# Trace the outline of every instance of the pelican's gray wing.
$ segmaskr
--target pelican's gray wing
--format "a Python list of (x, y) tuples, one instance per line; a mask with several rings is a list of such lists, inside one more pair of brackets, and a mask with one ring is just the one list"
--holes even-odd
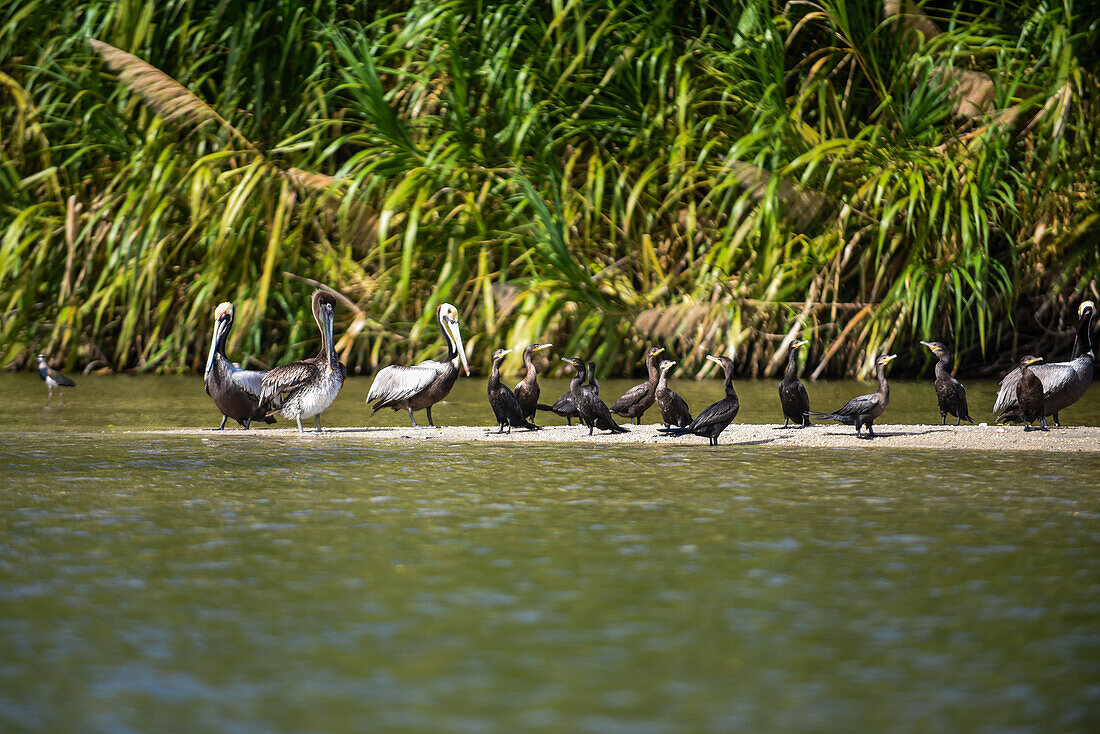
[(438, 376), (445, 363), (427, 361), (414, 366), (391, 365), (379, 371), (368, 392), (366, 403), (377, 403), (372, 406), (373, 410), (391, 406), (412, 398), (427, 389)]
[[(1064, 389), (1077, 378), (1077, 373), (1072, 363), (1042, 363), (1031, 366), (1031, 371), (1039, 377), (1043, 385), (1044, 391), (1044, 398), (1048, 398)], [(996, 401), (993, 408), (993, 412), (998, 413), (1017, 406), (1016, 389), (1021, 377), (1020, 369), (1016, 368), (1005, 376), (1001, 381)]]
[(291, 391), (316, 378), (317, 366), (307, 361), (299, 361), (276, 367), (264, 373), (261, 379), (261, 389), (260, 396), (261, 402), (266, 402), (279, 394)]
[(235, 369), (231, 374), (231, 380), (234, 385), (258, 400), (263, 392), (262, 382), (265, 374), (265, 371)]

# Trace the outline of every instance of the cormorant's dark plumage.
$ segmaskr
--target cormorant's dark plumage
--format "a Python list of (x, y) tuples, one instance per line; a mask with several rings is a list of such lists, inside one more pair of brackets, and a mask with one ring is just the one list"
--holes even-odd
[(512, 351), (508, 349), (496, 349), (491, 358), (491, 370), (488, 381), (487, 392), (489, 401), (499, 426), (498, 433), (502, 433), (507, 425), (509, 434), (512, 427), (522, 427), (532, 431), (539, 428), (524, 418), (520, 404), (515, 394), (505, 385), (500, 381), (500, 367), (504, 357)]
[(215, 309), (213, 337), (204, 374), (204, 388), (224, 417), (218, 429), (223, 430), (227, 420), (231, 418), (247, 430), (254, 419), (270, 424), (276, 423), (275, 419), (261, 403), (263, 371), (244, 370), (233, 364), (225, 354), (225, 341), (234, 321), (234, 309), (232, 303), (224, 302)]
[(1041, 430), (1048, 430), (1045, 418), (1046, 413), (1043, 382), (1029, 366), (1042, 362), (1042, 358), (1028, 355), (1022, 358), (1019, 365), (1020, 373), (1020, 378), (1016, 385), (1017, 408), (1021, 419), (1025, 424), (1025, 431), (1031, 430), (1030, 424), (1038, 419), (1041, 424)]
[(936, 364), (934, 384), (941, 416), (941, 425), (946, 424), (946, 415), (950, 414), (957, 417), (957, 426), (961, 424), (961, 420), (974, 421), (969, 417), (965, 390), (963, 386), (950, 372), (950, 351), (942, 342), (929, 342), (921, 341), (920, 343), (929, 348), (938, 359)]
[(876, 362), (876, 373), (879, 384), (879, 390), (874, 393), (860, 396), (853, 399), (840, 409), (832, 413), (823, 413), (809, 412), (812, 417), (835, 420), (848, 425), (854, 425), (857, 429), (857, 437), (862, 438), (861, 430), (863, 426), (867, 426), (868, 438), (874, 438), (873, 421), (883, 414), (889, 405), (889, 387), (885, 374), (886, 365), (895, 358), (896, 355), (882, 355)]
[(692, 419), (687, 402), (678, 394), (667, 386), (668, 372), (677, 362), (669, 360), (663, 360), (658, 367), (660, 375), (655, 392), (656, 401), (662, 416), (662, 420), (666, 427), (684, 427), (691, 423)]
[(779, 394), (785, 420), (783, 428), (787, 428), (791, 420), (795, 421), (796, 427), (801, 428), (810, 425), (808, 416), (809, 406), (807, 391), (797, 375), (797, 352), (800, 347), (809, 343), (808, 340), (794, 340), (789, 344), (788, 363), (785, 374), (779, 386)]
[(544, 349), (550, 348), (553, 344), (532, 344), (525, 347), (522, 356), (526, 371), (525, 377), (514, 387), (514, 394), (519, 403), (523, 417), (533, 423), (538, 406), (538, 399), (540, 395), (540, 388), (538, 382), (538, 373), (533, 360), (536, 353)]
[[(580, 419), (580, 415), (574, 402), (571, 389), (564, 392), (553, 405), (538, 404), (538, 409), (548, 411), (567, 419), (567, 424), (571, 426), (573, 417)], [(598, 395), (600, 390), (596, 375), (596, 362), (588, 362), (587, 377), (587, 384), (582, 386)], [(584, 382), (584, 370), (582, 369), (581, 377)]]
[(659, 428), (658, 431), (667, 435), (674, 436), (689, 434), (707, 437), (710, 445), (716, 446), (720, 435), (736, 416), (739, 409), (739, 400), (733, 382), (734, 361), (728, 357), (722, 356), (707, 355), (707, 359), (715, 362), (721, 365), (725, 374), (724, 397), (710, 405), (700, 413), (686, 426), (678, 428)]
[(642, 415), (655, 403), (655, 392), (659, 376), (656, 361), (657, 356), (664, 351), (662, 347), (653, 347), (648, 350), (645, 361), (648, 377), (646, 382), (632, 387), (619, 398), (610, 408), (611, 412), (630, 419), (640, 425)]
[(589, 427), (589, 435), (592, 435), (594, 429), (606, 430), (617, 433), (629, 432), (624, 428), (616, 424), (607, 406), (593, 390), (583, 387), (582, 383), (586, 373), (586, 366), (583, 360), (576, 358), (562, 358), (573, 366), (576, 372), (571, 384), (570, 392), (581, 421)]

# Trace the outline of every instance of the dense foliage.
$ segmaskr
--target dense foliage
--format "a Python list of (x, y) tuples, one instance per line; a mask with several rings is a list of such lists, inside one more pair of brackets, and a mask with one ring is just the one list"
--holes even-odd
[(441, 354), (433, 311), (444, 300), (458, 305), (474, 365), (484, 366), (495, 346), (552, 340), (560, 353), (592, 355), (609, 373), (632, 370), (649, 343), (663, 343), (690, 370), (704, 370), (706, 352), (734, 353), (743, 374), (775, 372), (785, 338), (810, 337), (810, 372), (833, 375), (867, 367), (879, 349), (901, 350), (903, 370), (927, 367), (926, 350), (907, 351), (921, 337), (954, 342), (962, 364), (997, 369), (1022, 347), (1064, 358), (1078, 301), (1096, 295), (1100, 264), (1097, 74), (1098, 22), (1087, 3), (1001, 3), (799, 2), (692, 0), (281, 2), (13, 0), (0, 11), (0, 364), (21, 364), (42, 349), (58, 363), (172, 371), (201, 369), (216, 304), (231, 299), (239, 310), (230, 353), (264, 367), (317, 348), (307, 295), (320, 282), (346, 297), (339, 350), (354, 372)]

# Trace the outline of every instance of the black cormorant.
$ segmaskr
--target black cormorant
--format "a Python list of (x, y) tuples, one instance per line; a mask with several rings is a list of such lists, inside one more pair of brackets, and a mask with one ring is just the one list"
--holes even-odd
[(620, 397), (610, 408), (611, 412), (630, 419), (640, 425), (642, 415), (655, 403), (655, 391), (659, 376), (656, 360), (657, 356), (665, 350), (660, 347), (653, 347), (648, 350), (645, 360), (648, 376), (647, 381), (631, 388)]
[(663, 360), (659, 365), (659, 371), (660, 375), (655, 392), (655, 399), (661, 413), (663, 421), (666, 427), (683, 427), (689, 425), (692, 419), (687, 402), (678, 394), (667, 386), (668, 372), (677, 362), (669, 360)]
[(318, 289), (312, 295), (312, 309), (322, 340), (321, 350), (317, 356), (273, 368), (265, 373), (261, 381), (261, 403), (271, 412), (279, 412), (287, 419), (295, 420), (300, 434), (302, 430), (301, 419), (315, 417), (317, 432), (321, 431), (320, 415), (335, 399), (343, 384), (346, 374), (346, 367), (337, 357), (333, 337), (333, 325), (336, 300), (331, 293)]
[(961, 420), (974, 421), (969, 417), (965, 390), (963, 386), (950, 372), (950, 351), (942, 342), (919, 342), (929, 348), (938, 359), (935, 368), (935, 375), (934, 384), (941, 416), (941, 425), (945, 425), (947, 413), (957, 417), (957, 426), (961, 424)]
[(797, 375), (797, 352), (800, 347), (810, 342), (807, 340), (795, 340), (790, 343), (788, 350), (788, 365), (784, 376), (779, 386), (779, 394), (785, 420), (783, 428), (787, 428), (791, 420), (795, 421), (796, 427), (800, 428), (810, 425), (808, 416), (809, 406), (807, 391)]
[(736, 416), (739, 409), (739, 400), (733, 384), (734, 361), (726, 356), (707, 355), (706, 359), (713, 361), (721, 365), (725, 374), (724, 397), (713, 403), (697, 415), (688, 425), (677, 428), (659, 428), (658, 432), (672, 436), (678, 436), (689, 434), (707, 437), (711, 446), (716, 446), (720, 435)]
[(586, 371), (586, 366), (583, 360), (576, 358), (562, 358), (574, 367), (576, 373), (571, 383), (570, 391), (581, 421), (589, 427), (589, 435), (592, 435), (594, 429), (606, 430), (617, 433), (624, 433), (629, 431), (616, 424), (607, 406), (593, 390), (585, 388), (582, 384)]
[(1021, 419), (1025, 424), (1025, 431), (1031, 430), (1031, 423), (1037, 420), (1041, 423), (1040, 430), (1049, 430), (1045, 418), (1046, 413), (1043, 382), (1029, 366), (1042, 362), (1042, 358), (1028, 355), (1022, 358), (1019, 365), (1020, 377), (1016, 385), (1017, 408)]
[(860, 396), (853, 399), (840, 409), (832, 413), (823, 413), (809, 412), (812, 417), (835, 420), (848, 425), (854, 425), (857, 429), (857, 437), (862, 438), (861, 430), (863, 426), (867, 426), (867, 438), (874, 438), (873, 421), (883, 414), (889, 405), (889, 386), (886, 379), (885, 372), (887, 364), (896, 358), (896, 354), (881, 356), (876, 362), (876, 373), (879, 384), (879, 390), (874, 393)]
[(502, 433), (507, 425), (509, 434), (512, 427), (521, 427), (536, 431), (538, 427), (524, 418), (520, 404), (515, 394), (505, 385), (500, 381), (500, 367), (504, 357), (512, 351), (508, 349), (496, 349), (491, 358), (491, 370), (488, 380), (487, 392), (489, 401), (499, 426), (498, 433)]
[(519, 403), (523, 418), (534, 423), (540, 392), (538, 381), (538, 373), (533, 360), (536, 352), (552, 347), (552, 344), (533, 344), (526, 346), (522, 354), (523, 362), (526, 368), (526, 373), (524, 377), (514, 388), (514, 394)]
[(225, 354), (225, 341), (234, 321), (234, 309), (232, 303), (224, 302), (215, 308), (213, 337), (204, 373), (205, 389), (223, 416), (221, 423), (217, 430), (223, 430), (227, 420), (231, 418), (247, 430), (254, 419), (270, 424), (275, 423), (275, 419), (260, 403), (264, 371), (242, 369), (230, 361)]
[[(1043, 363), (1033, 368), (1032, 372), (1038, 376), (1044, 388), (1044, 415), (1052, 415), (1056, 426), (1060, 426), (1059, 412), (1073, 404), (1082, 397), (1091, 383), (1094, 371), (1095, 354), (1091, 342), (1091, 325), (1097, 306), (1091, 301), (1084, 301), (1078, 309), (1079, 323), (1070, 362)], [(1002, 379), (993, 411), (998, 414), (997, 422), (1022, 422), (1022, 417), (1017, 409), (1016, 386), (1022, 371), (1017, 367)]]
[(448, 344), (448, 359), (442, 362), (428, 360), (413, 366), (390, 365), (379, 371), (368, 392), (366, 403), (372, 403), (372, 415), (382, 408), (389, 407), (395, 410), (407, 409), (413, 428), (417, 426), (413, 412), (425, 408), (429, 426), (434, 426), (430, 409), (448, 395), (459, 375), (459, 365), (468, 376), (470, 371), (467, 363), (458, 322), (458, 311), (452, 304), (444, 303), (437, 308), (437, 321)]

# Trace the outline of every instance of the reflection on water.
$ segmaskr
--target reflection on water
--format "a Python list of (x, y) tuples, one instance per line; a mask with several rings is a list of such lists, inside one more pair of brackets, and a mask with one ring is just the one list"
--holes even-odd
[[(703, 454), (693, 446), (389, 445), (353, 440), (141, 436), (105, 428), (215, 423), (194, 378), (82, 380), (65, 406), (43, 412), (37, 398), (14, 397), (11, 423), (0, 437), (0, 731), (772, 732), (1095, 731), (1100, 705), (1100, 504), (1095, 493), (1100, 457), (967, 452), (837, 451), (728, 447)], [(368, 380), (352, 381), (332, 423), (358, 424)], [(437, 413), (459, 423), (483, 405), (480, 383)]]

